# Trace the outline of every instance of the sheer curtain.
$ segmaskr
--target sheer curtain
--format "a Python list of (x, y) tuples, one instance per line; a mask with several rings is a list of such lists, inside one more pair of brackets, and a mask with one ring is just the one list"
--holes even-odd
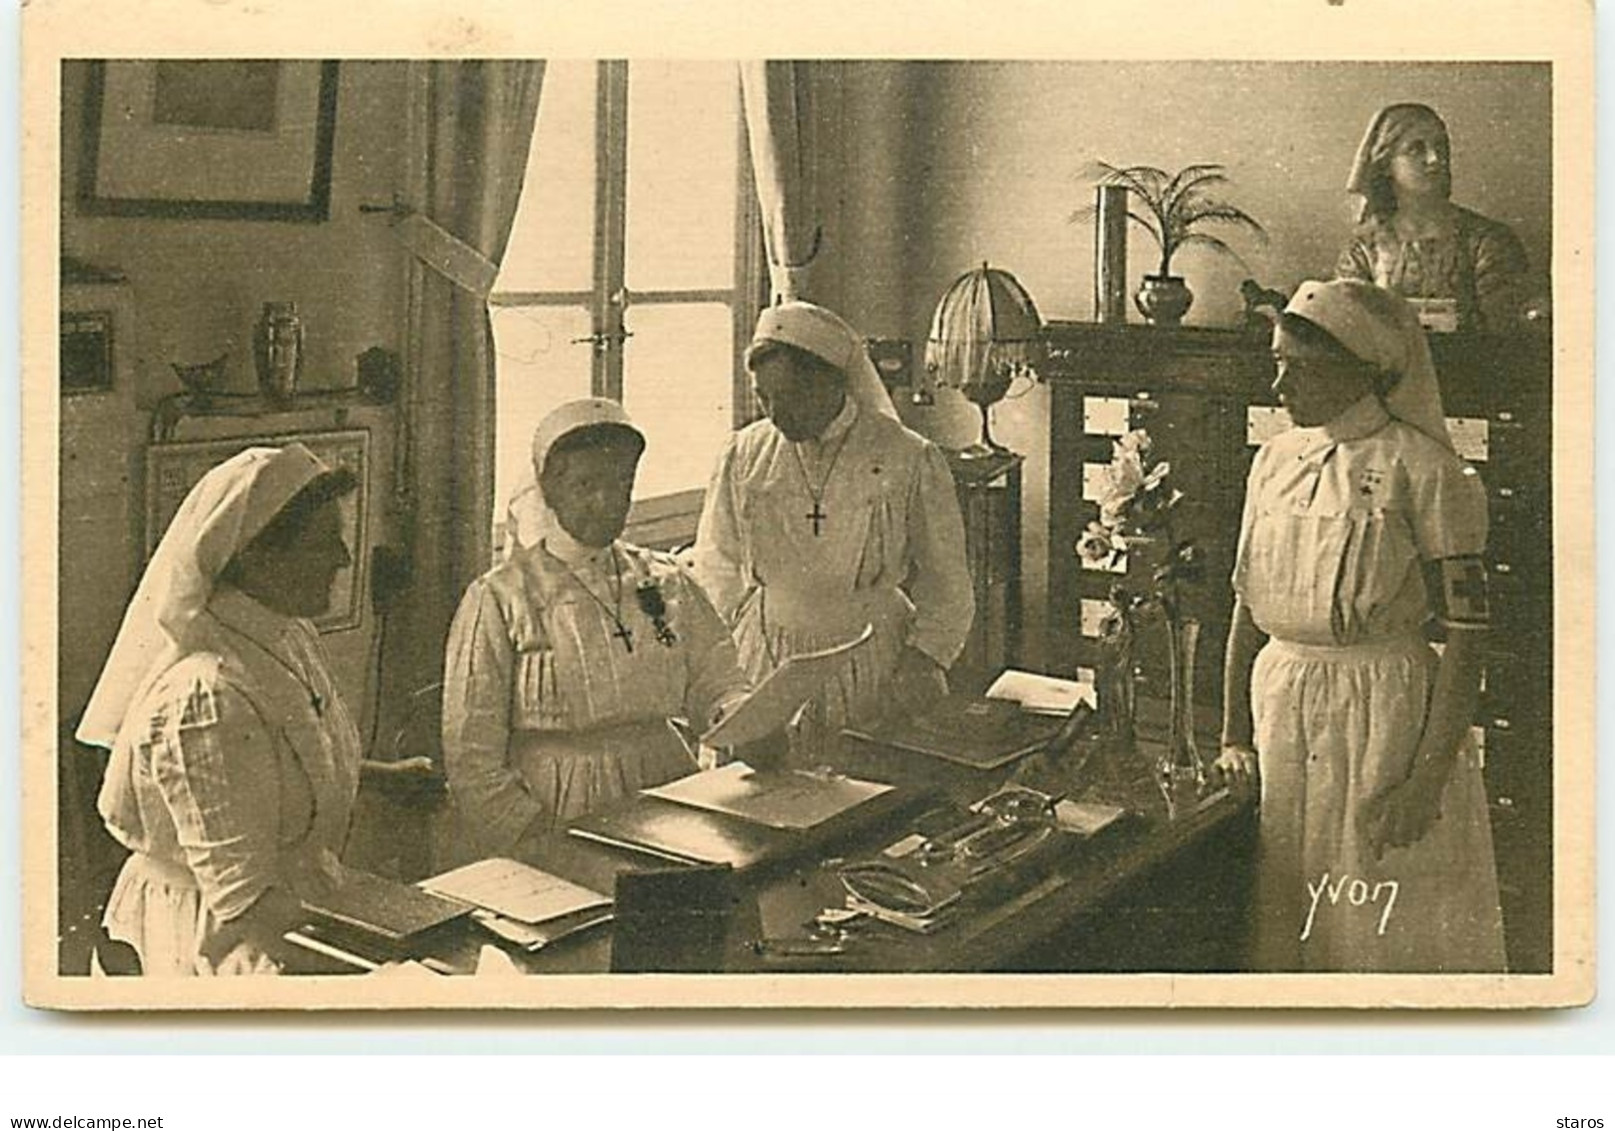
[(409, 210), (395, 230), (414, 257), (409, 266), (405, 397), (398, 480), (398, 525), (411, 559), (411, 576), (397, 610), (397, 631), (383, 657), (385, 699), (395, 716), (411, 693), (440, 679), (448, 625), (466, 587), (489, 563), (495, 439), (495, 359), (487, 299), (506, 247), (518, 203), (536, 121), (544, 70), (543, 61), (425, 61), (411, 64), (409, 130), (411, 155), (404, 202)]
[(763, 218), (773, 301), (808, 298), (808, 276), (823, 236), (814, 166), (813, 124), (809, 64), (797, 61), (742, 61), (740, 75), (751, 156)]

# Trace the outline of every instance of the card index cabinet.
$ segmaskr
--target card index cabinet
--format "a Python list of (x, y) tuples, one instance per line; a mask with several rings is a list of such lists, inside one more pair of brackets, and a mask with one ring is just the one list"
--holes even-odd
[[(1136, 567), (1123, 575), (1083, 565), (1074, 552), (1076, 540), (1099, 512), (1092, 496), (1098, 470), (1110, 460), (1113, 440), (1127, 428), (1144, 428), (1171, 469), (1171, 479), (1185, 494), (1179, 530), (1206, 551), (1206, 579), (1190, 600), (1203, 625), (1196, 675), (1196, 700), (1211, 709), (1220, 707), (1223, 653), (1232, 605), (1231, 574), (1247, 473), (1258, 444), (1289, 424), (1271, 393), (1272, 367), (1266, 335), (1235, 330), (1053, 322), (1046, 330), (1050, 361), (1041, 371), (1051, 385), (1049, 478), (1048, 665), (1052, 673), (1071, 674), (1102, 661), (1097, 631), (1112, 583), (1141, 587), (1149, 582)], [(1552, 705), (1553, 701), (1552, 352), (1548, 335), (1434, 335), (1430, 338), (1454, 445), (1481, 473), (1491, 498), (1489, 555), (1493, 625), (1487, 644), (1487, 675), (1474, 731), (1483, 751), (1512, 971), (1548, 972), (1552, 953)], [(1140, 641), (1140, 692), (1164, 696), (1168, 682), (1163, 632), (1144, 632)]]

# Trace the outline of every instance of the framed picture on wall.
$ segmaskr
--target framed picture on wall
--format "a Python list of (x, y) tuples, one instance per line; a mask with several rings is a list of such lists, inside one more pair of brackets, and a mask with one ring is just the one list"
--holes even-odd
[(198, 219), (322, 221), (328, 217), (338, 75), (336, 62), (240, 59), (98, 61), (90, 65), (77, 195), (81, 209), (90, 214)]
[(279, 447), (294, 441), (303, 444), (329, 467), (346, 467), (359, 482), (356, 489), (339, 500), (344, 539), (354, 562), (335, 578), (329, 611), (313, 621), (322, 633), (358, 628), (362, 615), (368, 554), (367, 535), (367, 503), (369, 494), (370, 434), (366, 429), (353, 429), (152, 444), (146, 449), (145, 558), (148, 562), (186, 495), (208, 470), (249, 447)]

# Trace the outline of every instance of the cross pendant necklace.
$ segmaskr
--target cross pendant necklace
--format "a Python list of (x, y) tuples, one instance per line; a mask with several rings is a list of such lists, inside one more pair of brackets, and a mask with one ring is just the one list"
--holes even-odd
[(799, 445), (793, 443), (791, 449), (804, 484), (813, 502), (812, 510), (803, 516), (812, 526), (814, 538), (820, 537), (822, 533), (822, 526), (829, 518), (822, 505), (824, 496), (840, 455), (850, 435), (850, 428), (840, 439), (830, 458), (821, 482), (815, 486), (801, 457)]
[(612, 593), (614, 604), (610, 605), (590, 588), (569, 564), (562, 562), (563, 566), (577, 584), (600, 608), (611, 620), (615, 626), (611, 635), (621, 641), (627, 653), (632, 654), (634, 650), (632, 630), (625, 623), (622, 616), (622, 575), (614, 545), (610, 550), (613, 569), (612, 578), (613, 582)]
[(622, 622), (618, 619), (615, 630), (611, 634), (622, 641), (627, 652), (631, 654), (633, 652), (632, 631)]

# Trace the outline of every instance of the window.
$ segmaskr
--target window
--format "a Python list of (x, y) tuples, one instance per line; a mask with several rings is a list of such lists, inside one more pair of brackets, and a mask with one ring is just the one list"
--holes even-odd
[(496, 523), (528, 460), (531, 431), (544, 414), (566, 400), (593, 394), (621, 400), (648, 437), (636, 487), (636, 519), (696, 509), (720, 447), (749, 406), (740, 358), (760, 299), (760, 229), (745, 151), (737, 69), (731, 62), (667, 61), (623, 62), (552, 61), (548, 64), (522, 198), (491, 305), (497, 355)]

